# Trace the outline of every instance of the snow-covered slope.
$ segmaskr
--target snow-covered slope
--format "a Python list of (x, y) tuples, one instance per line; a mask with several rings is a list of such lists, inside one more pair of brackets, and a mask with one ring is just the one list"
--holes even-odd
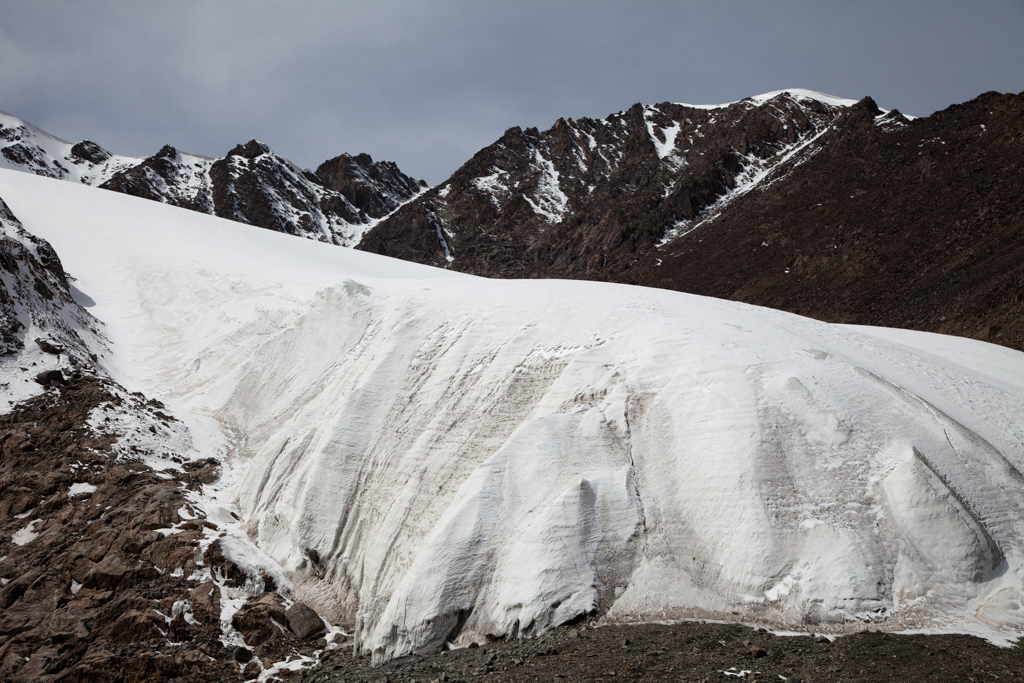
[(220, 219), (24, 174), (0, 172), (0, 193), (28, 230), (52, 242), (105, 323), (114, 348), (109, 370), (124, 386), (158, 397), (177, 410), (215, 416), (232, 437), (238, 510), (255, 542), (292, 574), (298, 596), (333, 618), (356, 623), (361, 648), (387, 658), (448, 639), (475, 640), (486, 634), (533, 634), (590, 611), (615, 620), (718, 616), (794, 629), (854, 628), (867, 621), (893, 628), (958, 629), (1009, 640), (1024, 632), (1024, 355), (1008, 349), (930, 335), (835, 326), (767, 309), (670, 292), (590, 282), (486, 280), (245, 228)]

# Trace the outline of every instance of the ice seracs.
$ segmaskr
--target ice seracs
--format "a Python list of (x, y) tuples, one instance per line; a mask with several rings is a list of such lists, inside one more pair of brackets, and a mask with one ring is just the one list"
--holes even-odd
[(300, 240), (153, 203), (26, 175), (2, 172), (0, 193), (27, 228), (55, 246), (107, 327), (115, 353), (111, 371), (129, 389), (143, 388), (178, 411), (214, 417), (233, 433), (237, 510), (251, 539), (290, 575), (296, 596), (333, 620), (356, 624), (361, 649), (384, 659), (450, 640), (463, 643), (493, 635), (534, 634), (583, 614), (614, 621), (695, 617), (739, 619), (781, 628), (844, 631), (869, 621), (885, 628), (963, 630), (1009, 641), (1024, 632), (1024, 424), (1024, 354), (1005, 348), (925, 334), (831, 325), (772, 310), (672, 292), (590, 282), (486, 280)]

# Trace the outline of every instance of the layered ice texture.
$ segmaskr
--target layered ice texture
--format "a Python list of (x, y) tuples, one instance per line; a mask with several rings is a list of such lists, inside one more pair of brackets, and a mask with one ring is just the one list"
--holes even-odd
[(384, 659), (450, 640), (465, 642), (491, 635), (535, 634), (584, 614), (616, 621), (701, 617), (751, 621), (783, 629), (844, 630), (871, 621), (888, 628), (968, 631), (1007, 641), (1024, 632), (1024, 354), (984, 343), (915, 332), (832, 325), (768, 309), (672, 292), (592, 282), (486, 280), (294, 238), (143, 200), (0, 170), (0, 194), (29, 231), (53, 244), (112, 341), (106, 367), (125, 387), (159, 398), (180, 413), (212, 416), (230, 436), (237, 508), (254, 542), (291, 574), (296, 594), (330, 618), (356, 625), (360, 648)]

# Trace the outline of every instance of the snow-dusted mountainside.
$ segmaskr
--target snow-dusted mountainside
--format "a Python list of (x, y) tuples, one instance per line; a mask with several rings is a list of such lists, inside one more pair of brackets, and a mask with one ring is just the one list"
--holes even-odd
[[(370, 232), (360, 248), (399, 257), (480, 274), (510, 276), (533, 274), (539, 265), (576, 276), (618, 271), (689, 229), (696, 218), (722, 209), (729, 200), (802, 162), (820, 150), (819, 138), (858, 103), (804, 90), (793, 90), (768, 94), (725, 105), (639, 104), (603, 119), (560, 119), (548, 130), (510, 128), (496, 143), (480, 151), (448, 180)], [(897, 112), (882, 112), (868, 98), (861, 106), (870, 111), (880, 126), (899, 126), (907, 121)], [(581, 243), (563, 244), (569, 230), (574, 228)], [(434, 239), (409, 239), (420, 232)]]
[(829, 321), (899, 327), (969, 336), (1024, 350), (1024, 216), (1017, 198), (1024, 196), (1024, 95), (990, 93), (924, 118), (912, 119), (879, 109), (869, 97), (857, 102), (791, 89), (724, 105), (640, 104), (601, 120), (560, 120), (548, 131), (512, 129), (472, 158), (448, 180), (407, 205), (366, 234), (359, 249), (490, 277), (554, 277), (622, 282), (690, 292), (772, 307)]
[(13, 116), (0, 112), (0, 167), (87, 184), (289, 234), (343, 246), (353, 246), (375, 222), (421, 192), (426, 185), (403, 174), (393, 162), (375, 162), (367, 155), (342, 155), (321, 165), (328, 178), (327, 182), (312, 171), (301, 169), (256, 140), (237, 146), (221, 159), (183, 153), (168, 144), (153, 156), (140, 159), (113, 155), (89, 140), (72, 145)]
[(105, 367), (126, 387), (160, 399), (180, 414), (213, 416), (225, 430), (236, 510), (251, 538), (289, 573), (295, 595), (336, 621), (355, 625), (359, 649), (384, 659), (449, 639), (465, 642), (491, 635), (534, 634), (585, 613), (611, 621), (697, 617), (745, 620), (797, 631), (861, 628), (964, 630), (1010, 641), (1024, 631), (1024, 354), (1003, 347), (923, 333), (837, 326), (769, 309), (678, 293), (603, 283), (487, 280), (246, 228), (212, 217), (25, 174), (0, 172), (0, 194), (27, 229), (53, 244), (105, 326), (113, 352)]

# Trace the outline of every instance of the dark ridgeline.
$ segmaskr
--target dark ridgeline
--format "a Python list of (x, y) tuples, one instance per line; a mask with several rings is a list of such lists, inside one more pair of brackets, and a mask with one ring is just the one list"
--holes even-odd
[[(402, 173), (393, 162), (374, 162), (368, 154), (343, 155), (322, 163), (316, 172), (300, 168), (255, 139), (234, 148), (222, 159), (181, 153), (169, 144), (145, 159), (116, 157), (89, 140), (72, 145), (0, 111), (0, 152), (7, 165), (43, 176), (72, 180), (284, 233), (343, 246), (353, 246), (368, 227), (423, 191), (427, 185)], [(66, 154), (54, 156), (53, 149), (68, 149)]]

